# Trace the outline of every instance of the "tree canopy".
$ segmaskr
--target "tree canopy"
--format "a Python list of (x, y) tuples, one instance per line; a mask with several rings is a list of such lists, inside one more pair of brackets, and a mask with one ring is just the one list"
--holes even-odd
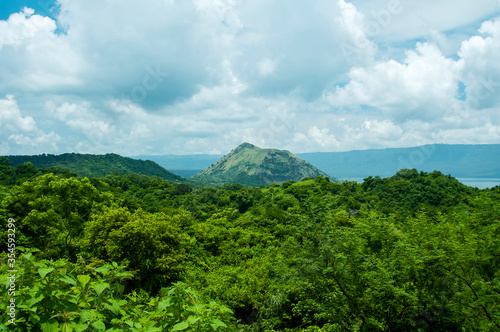
[[(367, 177), (362, 184), (348, 181), (337, 183), (321, 177), (257, 188), (234, 185), (214, 187), (194, 187), (187, 184), (173, 184), (161, 178), (134, 174), (123, 175), (115, 174), (99, 178), (79, 178), (67, 173), (49, 173), (26, 164), (19, 170), (0, 158), (0, 174), (5, 180), (0, 188), (0, 219), (16, 219), (16, 244), (23, 247), (9, 253), (7, 232), (2, 231), (0, 283), (4, 287), (0, 309), (5, 312), (8, 301), (8, 255), (14, 253), (19, 271), (16, 326), (21, 331), (37, 330), (48, 331), (424, 331), (494, 331), (500, 328), (500, 187), (481, 190), (465, 186), (453, 178), (438, 171), (430, 173), (404, 169), (389, 178)], [(13, 328), (6, 315), (0, 317), (0, 329)]]

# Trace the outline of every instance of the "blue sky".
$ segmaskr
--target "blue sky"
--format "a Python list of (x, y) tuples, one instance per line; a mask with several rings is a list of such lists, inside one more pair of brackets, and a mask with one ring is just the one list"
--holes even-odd
[(263, 147), (287, 149), (293, 152), (340, 151), (360, 149), (414, 146), (433, 143), (466, 144), (500, 143), (500, 0), (421, 1), (411, 0), (251, 0), (85, 0), (31, 1), (11, 0), (0, 3), (0, 154), (79, 153), (162, 154), (225, 153), (244, 141)]
[(58, 7), (56, 1), (52, 0), (30, 0), (28, 1), (24, 0), (10, 0), (6, 1), (2, 1), (0, 4), (0, 20), (7, 20), (12, 13), (16, 13), (21, 11), (24, 7), (28, 7), (34, 9), (36, 14), (40, 15), (49, 16), (55, 18), (54, 13)]

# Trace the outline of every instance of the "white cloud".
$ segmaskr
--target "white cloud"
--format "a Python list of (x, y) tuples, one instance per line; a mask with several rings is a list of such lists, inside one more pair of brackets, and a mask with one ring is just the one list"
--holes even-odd
[(0, 68), (0, 91), (46, 92), (82, 86), (82, 80), (78, 76), (84, 63), (65, 35), (59, 35), (55, 34), (56, 24), (51, 18), (38, 15), (33, 15), (34, 11), (26, 7), (22, 13), (12, 14), (7, 21), (0, 21), (0, 60), (3, 64)]
[(314, 141), (314, 145), (318, 146), (319, 145), (323, 151), (327, 150), (338, 149), (340, 146), (340, 142), (336, 138), (334, 134), (330, 134), (330, 130), (326, 128), (320, 129), (316, 126), (309, 128), (306, 138)]
[[(149, 0), (141, 2), (130, 0), (103, 2), (99, 0), (78, 1), (60, 0), (61, 10), (56, 19), (36, 15), (28, 8), (0, 23), (0, 95), (14, 95), (0, 101), (0, 127), (7, 129), (0, 150), (41, 147), (53, 153), (70, 151), (95, 153), (114, 152), (128, 155), (150, 153), (201, 153), (209, 151), (227, 151), (244, 140), (266, 147), (286, 148), (292, 151), (333, 151), (377, 147), (411, 146), (426, 143), (479, 141), (485, 143), (495, 142), (500, 118), (500, 65), (497, 59), (500, 52), (500, 25), (498, 19), (487, 21), (476, 32), (478, 21), (496, 14), (496, 0), (407, 2), (401, 0), (347, 1), (316, 0), (286, 4), (281, 0), (201, 0), (179, 1)], [(415, 45), (414, 38), (429, 39)], [(56, 26), (64, 26), (64, 33), (59, 33)]]
[(463, 67), (462, 74), (462, 79), (466, 86), (467, 100), (469, 104), (472, 108), (481, 109), (500, 106), (500, 63), (498, 60), (498, 54), (500, 54), (500, 17), (493, 20), (484, 22), (479, 31), (484, 36), (474, 36), (463, 42), (459, 54), (461, 58), (461, 63)]
[(35, 10), (25, 7), (21, 13), (12, 14), (7, 21), (0, 21), (0, 49), (6, 46), (10, 46), (19, 47), (24, 44), (24, 45), (28, 44), (37, 38), (43, 38), (50, 37), (56, 29), (56, 25), (54, 21), (47, 17), (37, 15), (33, 15)]
[(25, 146), (29, 146), (36, 149), (31, 149), (31, 151), (35, 151), (39, 148), (45, 148), (50, 147), (50, 149), (57, 149), (57, 144), (61, 139), (61, 137), (53, 132), (47, 134), (43, 134), (37, 137), (32, 137), (21, 134), (14, 134), (9, 136), (9, 140), (13, 141), (18, 145)]
[(61, 141), (61, 137), (53, 131), (47, 133), (37, 127), (37, 124), (31, 116), (23, 116), (23, 112), (20, 109), (16, 100), (13, 96), (7, 95), (5, 99), (0, 99), (0, 139), (2, 142), (0, 146), (0, 150), (2, 154), (38, 154), (42, 152), (47, 152), (56, 151), (60, 148), (57, 144)]
[(369, 120), (365, 121), (363, 125), (366, 131), (371, 138), (378, 141), (391, 141), (399, 139), (403, 133), (403, 130), (398, 126), (388, 120), (379, 121), (375, 120)]
[(393, 119), (400, 122), (410, 119), (422, 119), (431, 120), (449, 111), (453, 106), (453, 102), (458, 86), (458, 66), (455, 61), (444, 57), (436, 46), (426, 43), (418, 43), (415, 51), (407, 51), (407, 56), (403, 63), (392, 60), (381, 62), (366, 68), (353, 68), (349, 74), (350, 81), (345, 87), (338, 87), (331, 93), (326, 94), (326, 99), (334, 106), (338, 107), (360, 105), (366, 105), (380, 109)]
[(368, 20), (376, 20), (376, 16), (383, 11), (389, 11), (390, 5), (394, 3), (399, 4), (400, 8), (400, 13), (391, 16), (389, 22), (376, 37), (377, 40), (381, 40), (385, 42), (398, 42), (418, 39), (427, 37), (433, 31), (445, 31), (448, 33), (459, 33), (460, 29), (490, 17), (495, 13), (499, 13), (500, 8), (497, 0), (478, 0), (474, 1), (466, 0), (442, 0), (438, 1), (428, 0), (413, 1), (397, 0), (373, 0), (369, 1), (357, 0), (351, 0), (357, 9), (366, 16)]
[(342, 0), (338, 1), (341, 12), (341, 16), (337, 19), (341, 26), (345, 31), (347, 38), (341, 41), (340, 48), (344, 57), (352, 63), (358, 64), (362, 63), (366, 64), (373, 56), (375, 52), (376, 46), (368, 37), (366, 33), (370, 31), (370, 26), (369, 22), (365, 22), (365, 16), (359, 12), (355, 6)]
[(34, 120), (31, 116), (23, 116), (19, 108), (15, 99), (12, 95), (7, 95), (5, 99), (0, 99), (0, 129), (12, 132), (20, 132), (18, 131), (27, 132), (34, 131), (37, 129), (36, 124)]

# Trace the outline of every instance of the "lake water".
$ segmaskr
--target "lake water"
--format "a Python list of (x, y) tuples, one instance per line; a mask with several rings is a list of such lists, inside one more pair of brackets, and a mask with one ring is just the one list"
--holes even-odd
[[(460, 182), (468, 186), (475, 187), (479, 188), (480, 189), (490, 188), (495, 186), (500, 185), (500, 179), (498, 178), (457, 178)], [(351, 181), (355, 181), (359, 183), (363, 183), (363, 178), (342, 178), (338, 180), (345, 181), (343, 180)]]

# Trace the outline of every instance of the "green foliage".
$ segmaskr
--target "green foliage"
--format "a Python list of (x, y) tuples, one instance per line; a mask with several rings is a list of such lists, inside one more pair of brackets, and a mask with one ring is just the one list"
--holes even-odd
[(182, 224), (187, 222), (191, 217), (189, 213), (180, 211), (176, 214), (168, 215), (161, 213), (152, 214), (141, 210), (131, 213), (125, 208), (113, 208), (92, 216), (86, 227), (82, 246), (87, 255), (108, 261), (114, 261), (127, 265), (129, 269), (136, 271), (141, 283), (148, 288), (157, 288), (164, 285), (169, 281), (176, 280), (183, 269), (183, 262), (186, 258), (184, 246), (189, 241), (189, 237), (181, 231)]
[(5, 185), (9, 185), (20, 184), (28, 180), (31, 180), (41, 175), (51, 173), (65, 177), (69, 177), (76, 176), (76, 174), (70, 172), (70, 171), (53, 167), (43, 168), (38, 169), (30, 162), (26, 162), (22, 164), (19, 164), (15, 167), (10, 166), (11, 162), (8, 158), (2, 156), (0, 159), (0, 184)]
[(6, 167), (10, 166), (10, 160), (8, 158), (4, 156), (0, 156), (0, 166), (8, 166)]
[[(45, 257), (57, 257), (61, 256), (74, 257), (78, 250), (79, 240), (83, 232), (84, 224), (90, 217), (93, 210), (99, 210), (102, 205), (109, 205), (113, 199), (108, 193), (100, 193), (91, 183), (89, 179), (65, 178), (50, 174), (45, 174), (31, 181), (12, 188), (9, 195), (2, 200), (1, 206), (6, 218), (12, 217), (18, 221), (17, 226), (20, 233), (19, 240), (25, 246), (41, 248)], [(1, 248), (6, 248), (4, 241)]]
[[(403, 169), (390, 178), (368, 177), (363, 184), (348, 181), (337, 183), (321, 176), (258, 188), (230, 185), (213, 188), (173, 184), (160, 178), (134, 174), (125, 175), (113, 174), (101, 179), (67, 178), (51, 174), (40, 176), (16, 186), (0, 187), (0, 219), (17, 219), (16, 242), (31, 247), (40, 245), (42, 252), (23, 251), (18, 257), (19, 321), (25, 330), (200, 331), (490, 331), (500, 329), (500, 189), (480, 190), (470, 188), (439, 172), (427, 173)], [(3, 253), (0, 283), (7, 286), (6, 257)], [(2, 233), (4, 248), (8, 237)]]
[(71, 263), (65, 260), (50, 261), (37, 258), (37, 250), (32, 249), (28, 250), (18, 247), (22, 253), (17, 259), (16, 283), (18, 287), (13, 295), (8, 295), (7, 289), (11, 288), (7, 264), (0, 265), (1, 302), (0, 307), (3, 312), (7, 312), (11, 297), (15, 299), (15, 322), (9, 322), (13, 317), (6, 315), (0, 316), (0, 330), (14, 329), (18, 331), (162, 331), (219, 331), (228, 330), (231, 325), (231, 310), (212, 301), (206, 302), (193, 290), (183, 283), (174, 284), (168, 289), (162, 289), (159, 296), (151, 297), (146, 294), (133, 292), (129, 294), (124, 294), (124, 283), (134, 276), (123, 267), (115, 263), (102, 265), (97, 268), (89, 265)]
[(39, 168), (46, 168), (53, 167), (65, 169), (85, 177), (101, 177), (115, 173), (126, 174), (136, 173), (151, 176), (156, 176), (174, 182), (182, 182), (186, 180), (166, 170), (157, 164), (151, 161), (138, 160), (120, 156), (116, 154), (97, 155), (69, 153), (57, 155), (46, 154), (30, 156), (8, 156), (9, 160), (14, 166), (23, 164), (27, 162)]

